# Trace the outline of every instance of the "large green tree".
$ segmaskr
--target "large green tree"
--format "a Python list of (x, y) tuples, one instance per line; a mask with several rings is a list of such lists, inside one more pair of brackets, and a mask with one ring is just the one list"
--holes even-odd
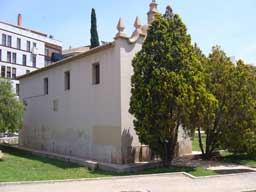
[[(201, 150), (204, 158), (209, 159), (213, 156), (213, 152), (220, 147), (235, 152), (248, 152), (252, 153), (252, 148), (256, 146), (255, 136), (256, 130), (255, 131), (256, 123), (256, 86), (255, 71), (250, 67), (244, 64), (241, 60), (236, 65), (232, 63), (230, 59), (223, 50), (221, 50), (219, 46), (215, 46), (207, 59), (199, 50), (197, 53), (206, 68), (206, 80), (207, 90), (215, 97), (217, 101), (216, 105), (210, 105), (207, 109), (206, 113), (202, 116), (204, 120), (200, 127), (198, 125), (198, 133)], [(206, 135), (206, 140), (205, 147), (202, 141), (202, 131), (204, 131)], [(209, 114), (214, 114), (209, 116)]]
[(17, 131), (21, 128), (22, 122), (23, 108), (24, 110), (23, 105), (18, 99), (12, 91), (12, 87), (10, 82), (7, 80), (0, 79), (0, 132), (12, 132), (12, 133)]
[(132, 77), (132, 95), (130, 105), (130, 111), (135, 117), (134, 123), (135, 129), (141, 142), (148, 145), (154, 153), (159, 154), (166, 165), (172, 160), (175, 154), (178, 134), (181, 126), (189, 134), (194, 131), (194, 127), (199, 126), (201, 118), (205, 110), (205, 103), (211, 103), (212, 96), (207, 93), (204, 84), (204, 73), (203, 68), (191, 43), (191, 37), (187, 34), (187, 30), (179, 15), (173, 13), (169, 6), (166, 12), (163, 16), (157, 15), (154, 21), (148, 30), (148, 34), (140, 52), (138, 52), (132, 63), (134, 70), (134, 74)]
[(94, 48), (99, 46), (100, 45), (99, 43), (99, 39), (97, 29), (97, 23), (96, 12), (94, 8), (93, 8), (91, 12), (91, 31), (90, 29), (91, 35), (91, 44), (90, 48)]
[[(226, 55), (225, 52), (220, 49), (221, 48), (217, 46), (212, 48), (212, 52), (207, 59), (202, 55), (200, 56), (198, 51), (197, 53), (206, 68), (206, 77), (205, 81), (207, 86), (207, 90), (214, 95), (217, 101), (216, 105), (212, 105), (207, 108), (206, 112), (203, 117), (204, 121), (201, 125), (197, 127), (200, 147), (204, 158), (207, 159), (211, 158), (214, 151), (219, 147), (220, 141), (220, 137), (225, 126), (223, 123), (224, 119), (227, 114), (228, 100), (231, 90), (227, 91), (227, 84), (231, 77), (231, 72), (236, 68), (231, 61)], [(205, 147), (203, 144), (201, 131), (204, 131), (206, 135), (206, 142)], [(212, 114), (209, 118), (209, 114)]]
[(254, 70), (252, 67), (245, 64), (240, 60), (237, 64), (237, 66), (230, 75), (231, 77), (227, 82), (228, 86), (227, 91), (233, 90), (227, 101), (228, 106), (226, 115), (223, 124), (226, 126), (221, 135), (221, 144), (223, 148), (236, 153), (246, 153), (250, 155), (256, 155), (256, 75)]

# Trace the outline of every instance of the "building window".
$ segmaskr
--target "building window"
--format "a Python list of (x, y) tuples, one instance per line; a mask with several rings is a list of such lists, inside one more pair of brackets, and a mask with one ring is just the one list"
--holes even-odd
[(31, 49), (31, 42), (29, 41), (27, 41), (27, 51), (29, 51), (30, 53)]
[(17, 49), (19, 49), (20, 51), (21, 47), (21, 39), (19, 38), (17, 38)]
[(33, 47), (37, 47), (37, 45), (34, 41), (33, 46)]
[(57, 99), (53, 100), (53, 110), (54, 112), (58, 112), (58, 104), (59, 106), (58, 102), (59, 103)]
[(12, 68), (12, 79), (16, 79), (16, 68)]
[(100, 64), (98, 63), (94, 64), (93, 65), (93, 69), (92, 73), (94, 74), (92, 74), (93, 80), (93, 84), (96, 85), (100, 84)]
[(49, 91), (48, 88), (49, 90), (49, 86), (48, 82), (49, 84), (48, 78), (44, 78), (44, 94), (47, 95), (48, 95)]
[(47, 48), (45, 48), (45, 56), (49, 56), (49, 49)]
[(17, 54), (16, 53), (12, 53), (12, 63), (16, 64), (17, 62)]
[(16, 95), (19, 96), (20, 94), (20, 85), (18, 84), (16, 84)]
[(23, 55), (22, 58), (22, 63), (25, 67), (27, 63), (27, 60), (26, 55)]
[(33, 53), (32, 58), (33, 67), (36, 67), (36, 60), (37, 62), (36, 54), (35, 56)]
[(11, 67), (7, 67), (7, 78), (9, 78), (10, 80), (11, 76)]
[(7, 44), (8, 47), (12, 47), (12, 37), (8, 35), (8, 39)]
[(11, 59), (12, 55), (11, 52), (7, 52), (7, 62), (10, 63), (11, 63)]
[(0, 61), (2, 61), (2, 50), (0, 48)]
[(30, 73), (30, 70), (26, 70), (26, 74)]
[(2, 34), (2, 45), (5, 46), (6, 46), (6, 35), (4, 34)]
[(4, 78), (5, 78), (6, 68), (5, 66), (1, 66), (1, 77)]
[(71, 86), (70, 88), (70, 71), (66, 71), (64, 75), (65, 77), (64, 82), (65, 80), (64, 84), (65, 82), (65, 90), (70, 90)]

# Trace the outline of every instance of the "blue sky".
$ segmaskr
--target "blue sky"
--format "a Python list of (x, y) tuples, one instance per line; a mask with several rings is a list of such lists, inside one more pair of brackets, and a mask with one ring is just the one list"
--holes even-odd
[[(146, 23), (146, 14), (149, 8), (149, 4), (151, 0), (131, 0), (127, 1), (113, 0), (0, 0), (0, 20), (12, 23), (16, 23), (18, 13), (22, 13), (23, 17), (23, 26), (41, 31), (52, 35), (57, 39), (62, 41), (65, 49), (70, 46), (75, 47), (89, 44), (90, 40), (90, 13), (92, 7), (96, 9), (100, 40), (108, 41), (112, 41), (116, 33), (116, 25), (120, 15), (123, 19), (126, 27), (125, 31), (129, 36), (133, 30), (133, 24), (136, 16), (140, 16), (143, 23)], [(170, 4), (173, 8), (175, 13), (180, 14), (188, 28), (188, 32), (192, 35), (192, 40), (198, 44), (207, 55), (210, 51), (212, 46), (218, 44), (226, 51), (229, 56), (233, 56), (244, 59), (248, 63), (256, 63), (256, 0), (171, 0), (157, 0), (160, 12), (164, 12), (166, 5)]]

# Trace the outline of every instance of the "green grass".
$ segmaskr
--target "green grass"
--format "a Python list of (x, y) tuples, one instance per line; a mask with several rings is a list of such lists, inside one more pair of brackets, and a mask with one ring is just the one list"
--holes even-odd
[[(0, 160), (0, 182), (30, 181), (51, 180), (75, 179), (88, 178), (106, 177), (115, 176), (126, 176), (131, 174), (121, 174), (99, 171), (91, 171), (87, 169), (76, 164), (69, 163), (57, 160), (54, 160), (24, 152), (16, 150), (2, 149), (4, 156), (3, 160)], [(159, 173), (182, 172), (186, 172), (191, 174), (195, 176), (203, 176), (214, 175), (217, 173), (198, 167), (199, 168), (179, 167), (171, 167), (169, 168), (162, 168), (154, 169), (136, 173), (137, 174), (152, 174)]]
[(242, 165), (246, 166), (255, 167), (256, 169), (256, 157), (245, 155), (237, 155), (227, 152), (223, 152), (222, 151), (221, 156), (219, 160), (224, 162), (227, 163)]
[(161, 168), (149, 170), (138, 173), (136, 174), (152, 174), (163, 173), (180, 172), (185, 172), (197, 177), (206, 176), (216, 175), (218, 174), (214, 171), (205, 169), (206, 168), (198, 167), (195, 168), (191, 167), (171, 167), (169, 168)]
[[(200, 147), (199, 142), (198, 136), (195, 136), (192, 141), (192, 150), (195, 151), (201, 151)], [(204, 147), (205, 147), (206, 141), (206, 136), (202, 136), (202, 139)]]
[[(236, 155), (232, 153), (226, 152), (221, 152), (221, 157), (220, 155), (219, 161), (225, 162), (226, 163), (242, 165), (246, 166), (255, 167), (256, 169), (256, 157), (254, 157), (246, 155)], [(192, 142), (192, 147), (193, 151), (201, 151), (200, 148), (199, 144), (199, 140), (197, 136), (195, 136)], [(204, 136), (202, 137), (204, 146), (205, 146), (206, 141), (206, 137)]]

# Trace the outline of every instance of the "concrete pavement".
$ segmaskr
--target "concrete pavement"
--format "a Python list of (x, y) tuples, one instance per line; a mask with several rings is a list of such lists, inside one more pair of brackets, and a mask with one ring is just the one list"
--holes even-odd
[(256, 190), (256, 173), (251, 173), (231, 175), (208, 177), (196, 178), (192, 178), (181, 173), (177, 173), (175, 174), (168, 174), (150, 175), (140, 176), (124, 177), (101, 179), (78, 181), (54, 182), (46, 183), (26, 184), (22, 184), (0, 185), (0, 191), (3, 192), (202, 192), (217, 192), (215, 191), (224, 192), (244, 192)]

